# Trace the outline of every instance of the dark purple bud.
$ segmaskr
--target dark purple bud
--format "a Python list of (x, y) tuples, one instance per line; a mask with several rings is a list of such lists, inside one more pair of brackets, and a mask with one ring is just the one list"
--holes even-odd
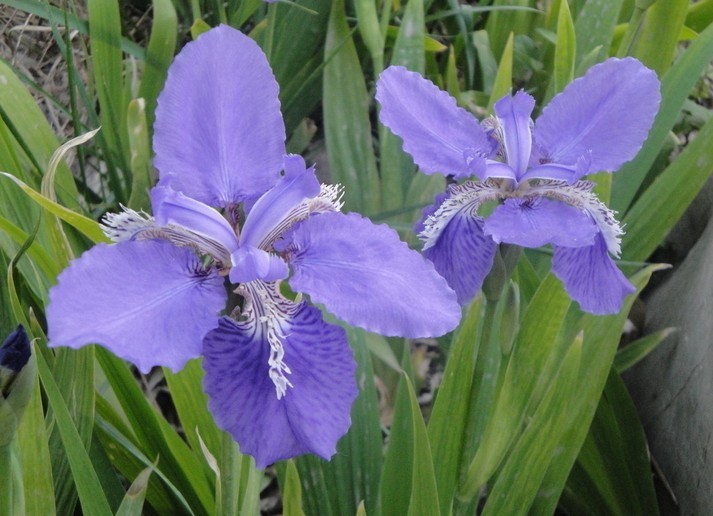
[(5, 340), (0, 348), (0, 366), (10, 369), (14, 373), (19, 373), (27, 363), (31, 355), (31, 351), (30, 342), (23, 325), (19, 325)]

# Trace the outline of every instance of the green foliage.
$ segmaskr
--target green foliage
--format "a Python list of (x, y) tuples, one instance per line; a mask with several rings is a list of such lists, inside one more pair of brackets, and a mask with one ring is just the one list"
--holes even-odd
[[(601, 318), (580, 313), (554, 277), (540, 273), (548, 257), (523, 253), (496, 298), (477, 297), (466, 309), (459, 329), (439, 341), (444, 372), (433, 402), (420, 405), (417, 395), (420, 378), (408, 350), (396, 357), (403, 344), (349, 328), (360, 393), (351, 410), (352, 426), (329, 463), (309, 455), (276, 466), (284, 514), (475, 514), (551, 514), (559, 507), (572, 513), (656, 514), (657, 509), (644, 437), (636, 412), (619, 376), (658, 345), (671, 330), (648, 335), (616, 351), (627, 312), (657, 266), (645, 266), (713, 172), (713, 116), (703, 102), (695, 105), (701, 121), (691, 142), (671, 156), (671, 135), (713, 55), (713, 1), (499, 0), (475, 7), (454, 1), (302, 0), (267, 5), (257, 0), (155, 0), (151, 3), (90, 0), (85, 11), (71, 3), (63, 10), (37, 0), (3, 0), (3, 5), (39, 16), (50, 29), (58, 60), (66, 65), (68, 101), (53, 97), (10, 60), (0, 62), (0, 263), (0, 330), (8, 332), (20, 320), (31, 329), (39, 374), (11, 445), (0, 445), (0, 490), (7, 493), (0, 510), (40, 514), (174, 514), (259, 514), (260, 493), (268, 478), (215, 424), (202, 389), (201, 362), (193, 361), (180, 372), (162, 371), (172, 408), (156, 407), (127, 365), (101, 348), (50, 350), (46, 345), (44, 312), (48, 290), (66, 264), (94, 243), (107, 241), (98, 223), (101, 214), (123, 203), (136, 209), (149, 209), (148, 191), (155, 181), (150, 144), (156, 101), (175, 51), (195, 33), (224, 22), (247, 31), (265, 49), (281, 88), (281, 103), (292, 150), (314, 156), (326, 148), (329, 180), (344, 185), (346, 209), (362, 212), (407, 233), (423, 207), (446, 185), (443, 177), (420, 175), (397, 137), (378, 124), (372, 86), (385, 65), (400, 65), (419, 72), (449, 91), (461, 106), (483, 118), (510, 89), (526, 88), (542, 104), (592, 65), (614, 55), (633, 55), (654, 69), (662, 80), (662, 105), (649, 136), (637, 157), (612, 176), (597, 176), (598, 190), (624, 218), (623, 255), (637, 290), (620, 313)], [(47, 121), (37, 99), (56, 107), (71, 123), (71, 131), (60, 132)], [(132, 26), (136, 9), (149, 16), (144, 34)], [(89, 69), (74, 57), (84, 51)], [(64, 25), (80, 34), (73, 40)]]

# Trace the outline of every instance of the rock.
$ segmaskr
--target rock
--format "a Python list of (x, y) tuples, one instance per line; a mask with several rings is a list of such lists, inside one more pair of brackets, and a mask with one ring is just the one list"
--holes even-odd
[(650, 444), (651, 451), (677, 498), (682, 514), (713, 514), (713, 453), (709, 453), (713, 443), (713, 223), (709, 223), (705, 230), (679, 267), (670, 274), (667, 280), (654, 291), (649, 299), (644, 334), (668, 327), (678, 328), (653, 353), (626, 373), (624, 377), (635, 401)]

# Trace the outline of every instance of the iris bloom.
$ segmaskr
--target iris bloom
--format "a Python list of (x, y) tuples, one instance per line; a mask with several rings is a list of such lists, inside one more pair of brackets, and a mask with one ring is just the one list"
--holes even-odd
[[(550, 243), (554, 248), (552, 271), (563, 283), (568, 293), (585, 311), (596, 314), (618, 313), (625, 297), (635, 290), (609, 256), (619, 257), (622, 229), (611, 210), (592, 193), (593, 183), (580, 179), (587, 174), (602, 171), (614, 171), (636, 155), (646, 138), (660, 103), (659, 82), (655, 74), (633, 58), (608, 60), (593, 67), (554, 98), (534, 123), (530, 117), (536, 101), (524, 91), (504, 97), (494, 104), (494, 115), (480, 123), (469, 113), (456, 105), (455, 99), (418, 74), (401, 67), (389, 67), (379, 78), (376, 96), (381, 105), (380, 120), (403, 140), (403, 146), (425, 174), (440, 173), (458, 179), (477, 177), (451, 186), (425, 212), (417, 228), (425, 253), (456, 292), (462, 304), (475, 295), (491, 267), (498, 242), (534, 248)], [(479, 207), (490, 200), (499, 203), (488, 217), (479, 214)]]
[(321, 185), (300, 156), (285, 155), (285, 132), (278, 99), (278, 86), (262, 51), (251, 39), (224, 25), (208, 32), (182, 50), (173, 63), (156, 112), (154, 147), (160, 180), (151, 193), (153, 217), (127, 209), (104, 219), (105, 231), (114, 243), (97, 245), (72, 262), (51, 291), (47, 313), (50, 345), (76, 348), (97, 342), (145, 372), (157, 364), (179, 371), (187, 360), (203, 355), (204, 383), (217, 424), (235, 437), (244, 452), (254, 456), (259, 467), (309, 451), (328, 459), (350, 424), (350, 407), (357, 394), (354, 361), (343, 328), (324, 322), (320, 311), (306, 302), (283, 296), (279, 281), (288, 279), (292, 291), (307, 295), (346, 322), (384, 335), (412, 337), (443, 334), (456, 326), (461, 312), (454, 293), (426, 259), (405, 245), (394, 231), (352, 213), (340, 214), (340, 188)]

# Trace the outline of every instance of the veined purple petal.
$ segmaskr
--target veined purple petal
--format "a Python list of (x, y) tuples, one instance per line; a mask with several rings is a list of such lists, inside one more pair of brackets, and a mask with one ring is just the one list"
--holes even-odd
[(424, 210), (422, 220), (414, 229), (424, 244), (423, 251), (424, 256), (432, 261), (436, 269), (456, 292), (459, 303), (464, 304), (472, 298), (480, 288), (491, 267), (497, 246), (491, 238), (484, 235), (482, 229), (483, 219), (478, 214), (478, 210), (483, 202), (498, 199), (501, 194), (497, 186), (488, 182), (478, 182), (468, 181), (460, 185), (449, 186), (447, 193), (436, 196), (435, 203)]
[(290, 368), (289, 380), (292, 385), (281, 399), (277, 398), (274, 384), (270, 377), (268, 364), (270, 349), (265, 330), (253, 321), (236, 322), (226, 317), (222, 318), (218, 327), (206, 336), (203, 347), (205, 375), (204, 386), (210, 400), (209, 404), (219, 426), (230, 433), (239, 444), (242, 452), (254, 456), (258, 467), (263, 468), (274, 462), (306, 453), (314, 453), (328, 460), (336, 451), (336, 442), (350, 427), (350, 408), (358, 393), (354, 377), (355, 364), (343, 329), (324, 322), (318, 310), (302, 303), (284, 327), (284, 362)]
[(47, 312), (50, 346), (67, 346), (76, 349), (90, 343), (101, 344), (116, 355), (133, 363), (145, 374), (154, 366), (161, 365), (178, 372), (188, 360), (200, 355), (203, 336), (218, 324), (219, 312), (225, 308), (226, 294), (222, 278), (213, 271), (204, 271), (197, 256), (190, 249), (175, 247), (165, 241), (128, 241), (113, 245), (99, 244), (85, 253), (60, 274), (57, 285), (50, 290)]
[(552, 268), (553, 272), (563, 283), (570, 297), (579, 303), (582, 310), (598, 315), (614, 314), (620, 311), (624, 300), (629, 294), (633, 293), (635, 289), (617, 267), (607, 252), (607, 246), (601, 233), (596, 236), (594, 245), (580, 248), (555, 247)]
[(660, 103), (660, 83), (655, 73), (633, 58), (616, 59), (612, 58), (592, 67), (583, 77), (572, 82), (547, 105), (533, 127), (535, 142), (544, 156), (552, 162), (573, 166), (583, 154), (591, 151), (591, 167), (589, 172), (617, 170), (623, 163), (632, 159), (640, 149), (648, 134)]
[(222, 25), (201, 35), (198, 40), (186, 45), (171, 65), (165, 87), (158, 99), (154, 137), (155, 165), (162, 177), (172, 173), (171, 187), (210, 206), (222, 207), (262, 194), (277, 182), (285, 153), (285, 131), (278, 98), (279, 88), (263, 52), (253, 40), (234, 29)]
[(170, 187), (158, 186), (152, 189), (151, 193), (152, 207), (156, 224), (160, 226), (171, 225), (176, 225), (209, 238), (221, 244), (230, 252), (236, 251), (238, 244), (238, 240), (233, 229), (228, 222), (219, 212), (203, 203), (174, 190)]
[(451, 330), (458, 324), (461, 314), (455, 295), (442, 277), (438, 275), (431, 264), (400, 240), (396, 232), (384, 225), (375, 225), (359, 215), (332, 212), (315, 215), (297, 225), (286, 236), (281, 246), (288, 254), (293, 273), (289, 285), (296, 291), (308, 294), (314, 303), (322, 303), (330, 311), (350, 324), (389, 336), (420, 337), (441, 335)]
[(592, 193), (593, 183), (586, 181), (578, 181), (570, 185), (556, 181), (542, 181), (538, 184), (531, 187), (531, 192), (563, 202), (587, 212), (597, 226), (607, 246), (607, 250), (617, 258), (620, 252), (620, 239), (623, 231), (615, 216), (615, 212), (611, 210)]
[(531, 121), (530, 116), (534, 108), (535, 102), (534, 98), (521, 90), (517, 92), (514, 96), (508, 95), (502, 98), (494, 104), (494, 110), (502, 130), (506, 152), (507, 162), (513, 169), (517, 179), (521, 178), (525, 172), (529, 164), (532, 142), (532, 138), (530, 129)]
[(285, 218), (294, 208), (306, 200), (317, 196), (320, 192), (320, 185), (315, 175), (314, 167), (306, 168), (304, 159), (298, 155), (287, 155), (285, 159), (285, 174), (275, 186), (258, 199), (249, 212), (240, 236), (240, 246), (246, 245), (260, 247), (267, 236), (277, 227), (286, 222)]
[[(423, 251), (423, 255), (433, 263), (438, 273), (443, 276), (456, 293), (458, 301), (462, 306), (470, 301), (480, 289), (484, 280), (492, 266), (493, 260), (497, 246), (492, 239), (484, 234), (482, 228), (482, 219), (477, 215), (477, 211), (465, 205), (462, 209), (458, 210), (442, 228), (430, 247)], [(424, 211), (424, 219), (430, 215), (427, 211), (435, 212), (442, 202), (437, 196), (434, 206), (436, 209)]]
[(509, 199), (495, 209), (485, 222), (484, 233), (491, 236), (496, 243), (504, 242), (530, 248), (536, 248), (548, 244), (570, 247), (579, 247), (592, 245), (599, 230), (591, 217), (581, 210), (563, 203), (540, 197), (532, 197), (524, 199)]
[(427, 174), (438, 173), (458, 177), (477, 176), (482, 178), (485, 171), (485, 160), (494, 152), (494, 145), (473, 115), (457, 106), (455, 99), (419, 74), (397, 66), (391, 66), (382, 72), (377, 82), (376, 97), (381, 106), (380, 121), (403, 140), (403, 149), (411, 155), (421, 171)]

